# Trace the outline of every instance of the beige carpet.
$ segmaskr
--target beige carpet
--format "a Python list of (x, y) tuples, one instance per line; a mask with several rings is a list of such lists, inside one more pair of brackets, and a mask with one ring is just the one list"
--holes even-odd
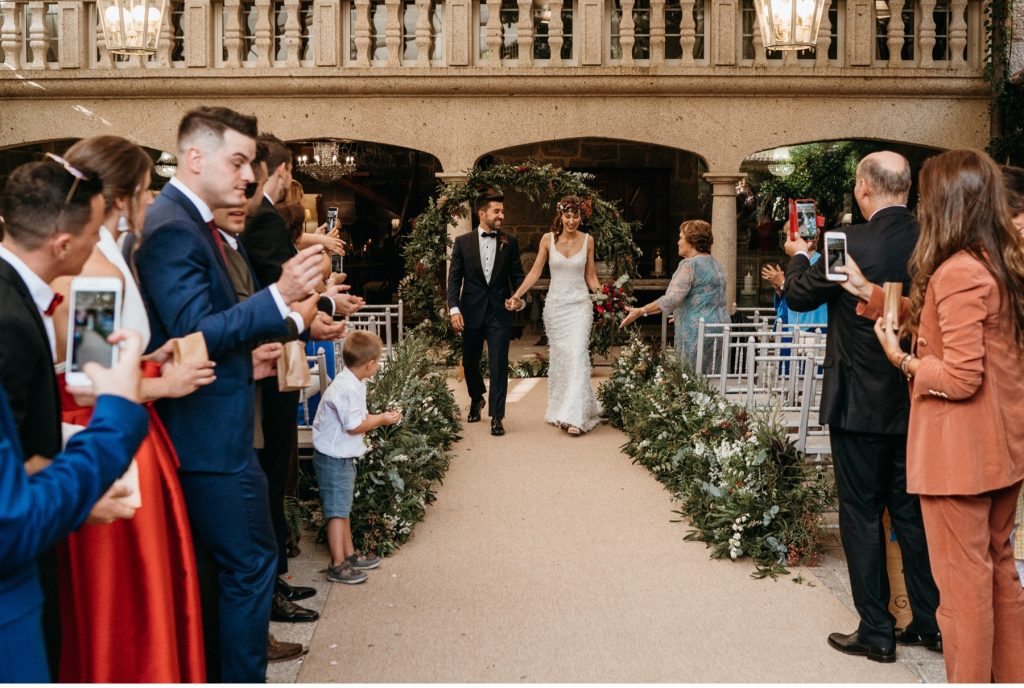
[[(813, 576), (813, 569), (799, 569), (806, 583), (751, 579), (752, 563), (711, 560), (703, 544), (683, 541), (687, 526), (677, 522), (669, 495), (647, 472), (618, 451), (625, 436), (606, 425), (577, 440), (543, 423), (547, 380), (511, 381), (505, 438), (491, 438), (487, 421), (467, 426), (444, 484), (413, 539), (360, 586), (333, 585), (297, 679), (303, 682), (621, 682), (644, 681), (721, 682), (911, 682), (916, 678), (901, 664), (882, 665), (837, 653), (825, 644), (828, 632), (854, 630), (857, 619)], [(458, 386), (457, 398), (466, 404), (464, 386)]]

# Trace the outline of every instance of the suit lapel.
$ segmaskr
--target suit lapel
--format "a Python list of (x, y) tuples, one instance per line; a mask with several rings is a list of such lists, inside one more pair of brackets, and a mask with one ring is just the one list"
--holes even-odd
[(224, 257), (217, 245), (210, 229), (193, 203), (173, 185), (166, 185), (161, 193), (161, 197), (165, 196), (171, 201), (181, 206), (195, 223), (197, 232), (210, 250), (213, 256), (214, 263), (220, 267), (219, 273), (222, 290), (234, 297), (235, 293)]
[(494, 264), (492, 270), (492, 275), (491, 284), (497, 284), (496, 280), (507, 260), (507, 255), (509, 252), (509, 242), (508, 235), (501, 231), (499, 231), (496, 241), (495, 256)]
[(475, 229), (467, 235), (466, 241), (470, 244), (468, 248), (471, 263), (480, 275), (482, 280), (486, 283), (486, 278), (483, 269), (479, 243), (479, 230)]
[(3, 279), (9, 283), (15, 292), (19, 294), (24, 302), (25, 306), (49, 350), (49, 340), (44, 323), (40, 314), (37, 306), (27, 286), (13, 267), (4, 260), (0, 259), (0, 279)]

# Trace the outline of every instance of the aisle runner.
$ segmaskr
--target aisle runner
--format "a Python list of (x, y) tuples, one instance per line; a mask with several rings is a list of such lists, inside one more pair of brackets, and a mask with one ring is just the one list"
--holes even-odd
[[(703, 545), (684, 541), (685, 525), (676, 523), (669, 494), (644, 470), (617, 451), (624, 437), (606, 425), (576, 439), (543, 423), (548, 381), (520, 380), (512, 388), (519, 401), (509, 407), (505, 438), (491, 438), (487, 422), (467, 425), (444, 483), (413, 539), (360, 586), (334, 585), (297, 680), (304, 682), (724, 681), (743, 682), (907, 682), (915, 679), (901, 664), (883, 665), (839, 654), (826, 645), (827, 633), (855, 629), (857, 619), (822, 585), (797, 585), (784, 578), (774, 582), (751, 579), (749, 562), (712, 561)], [(456, 394), (463, 407), (469, 402), (461, 385)], [(813, 571), (799, 571), (812, 584)]]

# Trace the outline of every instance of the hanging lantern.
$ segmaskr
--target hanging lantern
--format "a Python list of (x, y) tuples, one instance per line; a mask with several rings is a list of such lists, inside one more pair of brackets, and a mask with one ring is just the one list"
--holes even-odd
[(802, 50), (815, 48), (825, 0), (754, 0), (763, 43), (765, 50)]
[(156, 54), (160, 31), (167, 0), (96, 0), (103, 27), (107, 50), (113, 54), (150, 56)]
[(787, 177), (795, 171), (795, 165), (792, 163), (788, 148), (781, 148), (773, 150), (767, 168), (772, 175), (783, 178)]
[(170, 178), (175, 175), (177, 168), (177, 161), (175, 156), (170, 153), (165, 151), (159, 157), (154, 166), (154, 170), (160, 177)]

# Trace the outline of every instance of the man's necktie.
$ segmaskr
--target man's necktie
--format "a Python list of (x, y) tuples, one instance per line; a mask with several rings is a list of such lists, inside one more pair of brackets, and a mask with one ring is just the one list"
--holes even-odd
[(44, 312), (44, 316), (48, 317), (52, 317), (57, 307), (62, 303), (64, 299), (63, 295), (59, 293), (55, 293), (49, 305)]
[(223, 239), (214, 221), (212, 220), (207, 223), (212, 235), (214, 241), (226, 266), (227, 262)]

